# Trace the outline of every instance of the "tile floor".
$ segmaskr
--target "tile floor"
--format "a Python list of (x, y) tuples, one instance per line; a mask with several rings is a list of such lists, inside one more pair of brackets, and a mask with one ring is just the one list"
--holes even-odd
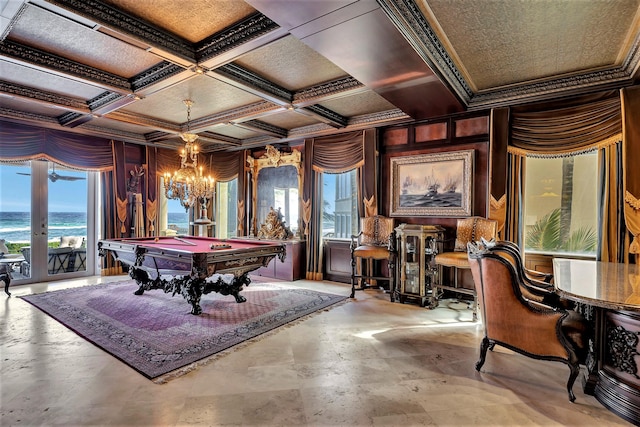
[[(533, 360), (501, 348), (489, 353), (481, 374), (474, 369), (482, 332), (481, 324), (471, 322), (471, 311), (452, 300), (431, 311), (411, 304), (390, 303), (382, 291), (370, 290), (356, 293), (356, 298), (230, 351), (210, 363), (165, 384), (155, 384), (22, 300), (21, 295), (101, 282), (101, 277), (63, 282), (12, 287), (13, 297), (6, 297), (0, 309), (0, 426), (289, 426), (411, 426), (418, 425), (451, 426), (479, 425), (484, 426), (621, 426), (630, 425), (601, 406), (594, 397), (583, 394), (580, 383), (575, 384), (576, 403), (570, 403), (564, 388), (569, 371), (565, 364)], [(347, 285), (328, 282), (296, 281), (293, 285), (346, 295), (351, 291)]]

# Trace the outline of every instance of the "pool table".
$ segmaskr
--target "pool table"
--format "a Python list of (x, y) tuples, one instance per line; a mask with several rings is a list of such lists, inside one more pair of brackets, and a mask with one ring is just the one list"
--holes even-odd
[(205, 237), (183, 236), (107, 239), (98, 241), (98, 251), (101, 256), (106, 256), (107, 252), (123, 264), (129, 267), (129, 275), (140, 285), (135, 295), (142, 295), (145, 290), (162, 289), (165, 293), (180, 294), (192, 305), (191, 313), (195, 315), (201, 314), (200, 300), (203, 294), (217, 292), (223, 295), (233, 295), (239, 304), (246, 300), (240, 293), (244, 285), (250, 284), (248, 273), (266, 265), (276, 256), (283, 262), (286, 255), (285, 245), (273, 242), (224, 240)]

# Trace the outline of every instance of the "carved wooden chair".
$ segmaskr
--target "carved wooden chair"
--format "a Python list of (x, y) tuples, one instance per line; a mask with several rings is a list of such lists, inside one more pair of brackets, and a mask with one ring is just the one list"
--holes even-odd
[(482, 239), (490, 240), (495, 239), (497, 232), (497, 221), (475, 216), (457, 220), (456, 235), (454, 250), (437, 254), (435, 258), (435, 263), (442, 266), (451, 268), (452, 280), (448, 283), (443, 283), (442, 276), (433, 287), (433, 293), (437, 301), (442, 291), (447, 290), (473, 296), (473, 320), (477, 320), (477, 299), (476, 290), (460, 287), (458, 281), (459, 269), (470, 269), (467, 254), (467, 243), (479, 241)]
[(468, 258), (478, 295), (484, 328), (484, 337), (481, 343), (479, 360), (476, 364), (476, 370), (480, 371), (486, 359), (487, 350), (498, 344), (521, 354), (537, 359), (559, 361), (569, 365), (570, 371), (567, 386), (569, 400), (573, 402), (575, 398), (572, 388), (580, 369), (579, 365), (585, 362), (590, 331), (587, 321), (577, 312), (547, 305), (526, 299), (522, 293), (523, 283), (512, 262), (504, 253), (489, 250), (481, 246), (470, 243), (468, 247)]
[[(352, 270), (351, 279), (352, 290), (350, 298), (355, 298), (355, 291), (379, 287), (377, 281), (388, 281), (391, 301), (394, 302), (395, 280), (395, 268), (396, 256), (395, 241), (394, 220), (380, 215), (360, 218), (361, 226), (360, 234), (351, 236), (351, 266)], [(380, 261), (387, 260), (388, 276), (382, 276), (382, 266), (373, 265), (375, 260)], [(376, 284), (367, 281), (376, 280)], [(362, 261), (366, 261), (366, 265), (362, 265)]]

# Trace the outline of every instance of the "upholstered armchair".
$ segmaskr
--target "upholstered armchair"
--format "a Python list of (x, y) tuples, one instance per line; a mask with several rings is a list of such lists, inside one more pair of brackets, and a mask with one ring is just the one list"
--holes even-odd
[(523, 296), (522, 291), (524, 284), (510, 257), (498, 251), (492, 251), (471, 242), (468, 246), (468, 259), (477, 291), (484, 329), (484, 337), (480, 346), (480, 356), (475, 369), (480, 371), (485, 362), (487, 350), (498, 344), (523, 355), (538, 359), (563, 362), (569, 366), (570, 370), (567, 386), (569, 400), (573, 402), (575, 398), (572, 388), (580, 370), (579, 365), (585, 361), (590, 330), (588, 323), (579, 313), (529, 300)]
[(490, 248), (496, 246), (500, 249), (512, 253), (522, 267), (521, 270), (526, 280), (530, 280), (540, 285), (542, 281), (547, 284), (542, 284), (543, 287), (553, 289), (553, 286), (549, 285), (553, 282), (553, 274), (525, 268), (524, 265), (524, 260), (519, 246), (513, 242), (504, 240), (496, 241), (495, 239), (491, 240), (487, 240), (481, 237), (481, 241), (485, 247)]
[[(351, 280), (352, 289), (351, 298), (355, 298), (355, 291), (378, 287), (377, 281), (388, 281), (391, 301), (394, 302), (395, 280), (395, 268), (396, 256), (395, 241), (394, 220), (380, 215), (360, 218), (361, 230), (359, 234), (351, 236), (351, 265), (352, 269)], [(383, 261), (386, 260), (389, 274), (385, 276), (381, 275), (381, 266), (375, 266), (373, 261)], [(371, 280), (376, 280), (376, 285), (372, 284)], [(366, 261), (366, 265), (362, 265), (362, 260)]]
[(555, 307), (560, 307), (568, 309), (572, 309), (575, 305), (572, 301), (561, 298), (555, 291), (554, 286), (550, 283), (553, 279), (553, 275), (548, 273), (541, 272), (525, 268), (521, 252), (519, 248), (515, 243), (508, 241), (497, 241), (493, 240), (489, 241), (482, 239), (482, 245), (489, 251), (498, 253), (511, 262), (522, 286), (521, 290), (524, 297), (530, 300), (543, 303)]
[(449, 283), (443, 283), (442, 276), (433, 287), (433, 293), (437, 301), (442, 291), (446, 290), (473, 296), (473, 320), (477, 320), (477, 301), (476, 290), (460, 287), (458, 281), (459, 269), (469, 269), (469, 264), (467, 256), (467, 243), (479, 241), (482, 239), (491, 240), (495, 238), (497, 234), (497, 221), (475, 216), (457, 220), (456, 235), (454, 250), (440, 253), (435, 256), (435, 263), (442, 266), (451, 268), (451, 273), (452, 277)]

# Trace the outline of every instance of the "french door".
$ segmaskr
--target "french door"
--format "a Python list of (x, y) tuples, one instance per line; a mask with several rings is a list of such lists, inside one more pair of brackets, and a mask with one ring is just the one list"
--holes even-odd
[(97, 173), (75, 170), (44, 160), (15, 163), (0, 163), (0, 239), (4, 239), (10, 252), (2, 257), (10, 264), (14, 284), (50, 281), (96, 274), (97, 217), (95, 208), (99, 190)]

